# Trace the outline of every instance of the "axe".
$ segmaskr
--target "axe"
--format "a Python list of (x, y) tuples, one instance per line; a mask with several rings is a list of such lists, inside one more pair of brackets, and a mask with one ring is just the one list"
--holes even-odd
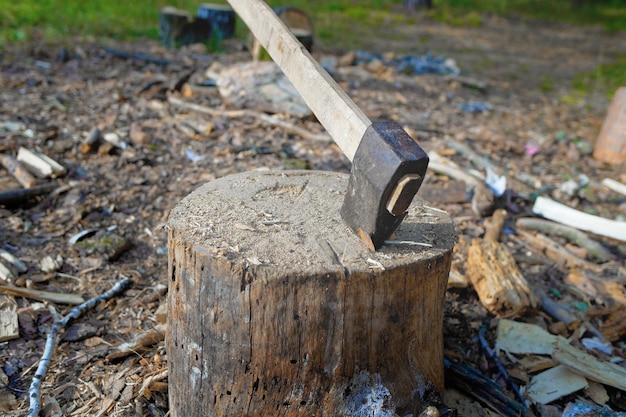
[(341, 210), (341, 216), (350, 228), (373, 250), (379, 249), (401, 223), (413, 198), (421, 185), (427, 169), (429, 159), (426, 153), (397, 123), (389, 121), (372, 123), (302, 45), (268, 5), (263, 0), (228, 0), (233, 8), (299, 92), (304, 100), (352, 164), (348, 185)]

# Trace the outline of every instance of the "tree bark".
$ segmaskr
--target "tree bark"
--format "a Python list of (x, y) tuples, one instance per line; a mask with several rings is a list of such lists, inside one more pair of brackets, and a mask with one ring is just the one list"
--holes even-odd
[(443, 212), (414, 204), (396, 234), (394, 243), (372, 253), (344, 224), (338, 213), (348, 181), (345, 174), (304, 171), (240, 173), (208, 183), (188, 196), (172, 210), (169, 220), (169, 311), (167, 341), (171, 416), (337, 416), (417, 414), (443, 391), (443, 302), (456, 234), (451, 219)]

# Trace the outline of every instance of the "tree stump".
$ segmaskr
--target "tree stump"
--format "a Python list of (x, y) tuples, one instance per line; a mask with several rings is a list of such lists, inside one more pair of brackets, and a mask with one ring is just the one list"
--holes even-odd
[(168, 225), (169, 251), (169, 311), (167, 341), (170, 410), (173, 417), (208, 416), (381, 416), (418, 414), (430, 399), (443, 391), (443, 303), (456, 233), (448, 214), (415, 202), (395, 236), (396, 241), (372, 253), (342, 221), (339, 212), (349, 177), (338, 173), (303, 171), (256, 171), (229, 176), (207, 183), (185, 198), (171, 212)]

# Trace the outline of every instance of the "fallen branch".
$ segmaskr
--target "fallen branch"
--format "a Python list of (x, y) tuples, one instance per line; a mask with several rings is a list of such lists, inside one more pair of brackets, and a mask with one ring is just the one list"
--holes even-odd
[(84, 302), (84, 300), (81, 296), (73, 294), (68, 294), (39, 290), (25, 288), (9, 285), (7, 286), (0, 286), (0, 293), (33, 299), (41, 301), (47, 301), (55, 303), (76, 305)]
[(520, 404), (527, 408), (525, 400), (515, 383), (511, 379), (508, 374), (498, 355), (493, 352), (485, 338), (485, 334), (487, 326), (483, 324), (479, 330), (478, 336), (480, 343), (482, 347), (485, 352), (495, 363), (498, 369), (499, 374), (501, 375), (520, 401)]
[(31, 188), (17, 189), (0, 192), (0, 205), (15, 205), (23, 202), (35, 197), (50, 193), (57, 188), (57, 185), (52, 183), (35, 186)]
[(279, 127), (290, 133), (297, 135), (305, 139), (313, 141), (329, 142), (333, 139), (327, 134), (320, 134), (314, 133), (283, 120), (265, 113), (249, 110), (221, 110), (183, 101), (171, 96), (167, 98), (170, 104), (204, 114), (216, 117), (238, 118), (245, 117), (252, 117), (260, 120), (270, 125)]
[(546, 218), (563, 224), (604, 236), (623, 241), (626, 241), (626, 223), (604, 218), (598, 216), (587, 214), (545, 197), (538, 197), (533, 207), (533, 212)]
[(596, 272), (601, 272), (603, 268), (602, 266), (581, 259), (573, 254), (560, 244), (541, 234), (536, 235), (527, 231), (518, 229), (516, 233), (525, 238), (529, 245), (543, 252), (549, 258), (557, 263), (564, 263), (567, 268), (584, 268)]
[(520, 228), (535, 230), (547, 234), (562, 237), (586, 249), (589, 254), (601, 262), (609, 261), (612, 257), (610, 253), (606, 248), (596, 241), (590, 238), (583, 232), (575, 228), (550, 221), (533, 218), (519, 218), (516, 222), (516, 226)]
[(167, 65), (171, 62), (166, 59), (158, 58), (142, 53), (129, 53), (121, 50), (110, 48), (104, 48), (105, 52), (117, 57), (124, 59), (134, 59), (143, 61), (149, 63), (153, 63), (157, 65)]
[(481, 217), (489, 215), (493, 209), (494, 201), (494, 196), (492, 191), (487, 187), (483, 181), (467, 173), (454, 162), (441, 156), (433, 151), (429, 151), (429, 156), (430, 160), (428, 168), (433, 171), (461, 181), (465, 182), (466, 188), (473, 191), (473, 195), (471, 203), (472, 211), (477, 215)]
[(65, 316), (53, 324), (48, 333), (44, 350), (31, 384), (28, 391), (28, 395), (30, 399), (28, 417), (38, 417), (41, 407), (41, 384), (44, 379), (48, 369), (56, 342), (57, 335), (60, 329), (64, 328), (72, 319), (76, 319), (86, 311), (96, 306), (99, 302), (107, 300), (126, 290), (131, 285), (132, 281), (129, 277), (124, 279), (115, 284), (113, 288), (102, 294), (93, 298), (74, 308)]

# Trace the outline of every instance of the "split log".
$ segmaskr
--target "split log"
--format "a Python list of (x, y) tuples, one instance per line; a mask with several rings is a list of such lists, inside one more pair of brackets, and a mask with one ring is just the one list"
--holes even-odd
[(506, 247), (497, 240), (503, 227), (506, 214), (505, 210), (500, 209), (496, 211), (493, 217), (487, 224), (487, 233), (484, 239), (479, 238), (472, 240), (468, 253), (466, 270), (479, 297), (482, 304), (492, 313), (502, 317), (515, 317), (523, 313), (530, 308), (535, 308), (537, 304), (537, 299), (532, 289), (520, 271), (512, 255)]
[(303, 171), (241, 173), (213, 181), (196, 190), (173, 209), (169, 219), (169, 310), (167, 338), (171, 416), (300, 416), (321, 415), (346, 416), (371, 415), (374, 410), (416, 415), (429, 404), (428, 395), (436, 396), (443, 391), (443, 300), (456, 236), (453, 224), (447, 213), (414, 204), (397, 232), (395, 241), (374, 253), (342, 222), (339, 212), (348, 178), (345, 174)]

